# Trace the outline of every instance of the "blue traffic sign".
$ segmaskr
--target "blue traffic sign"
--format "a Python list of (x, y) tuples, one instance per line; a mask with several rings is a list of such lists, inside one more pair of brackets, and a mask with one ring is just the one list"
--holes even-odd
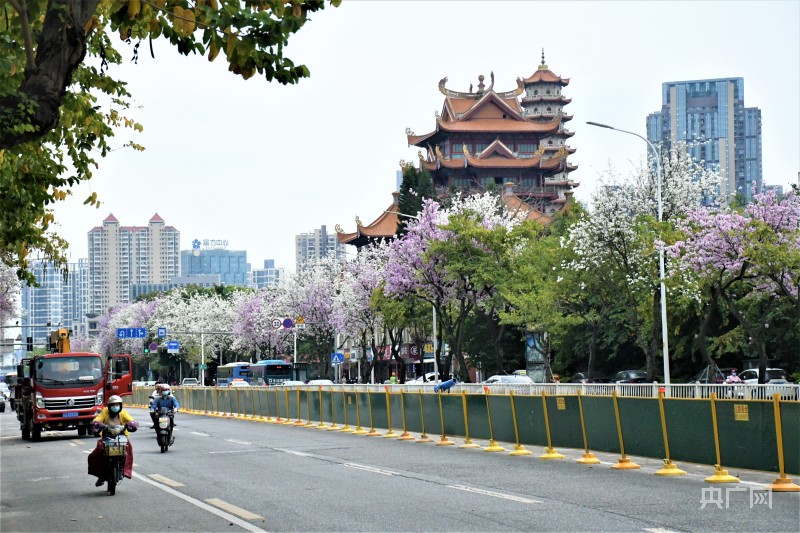
[(342, 353), (331, 353), (331, 364), (342, 364), (344, 360), (344, 354)]
[(117, 338), (127, 338), (128, 336), (128, 328), (117, 328), (116, 333)]
[(294, 325), (294, 323), (292, 319), (290, 318), (285, 318), (282, 323), (284, 328), (287, 329), (291, 329)]
[(159, 327), (157, 331), (158, 331), (158, 335), (156, 335), (160, 338), (165, 338), (167, 335), (167, 328), (165, 327)]
[(168, 341), (167, 348), (168, 346), (168, 353), (177, 353), (179, 350), (179, 342), (177, 341)]
[(116, 333), (116, 337), (121, 339), (130, 338), (147, 338), (147, 328), (117, 328)]

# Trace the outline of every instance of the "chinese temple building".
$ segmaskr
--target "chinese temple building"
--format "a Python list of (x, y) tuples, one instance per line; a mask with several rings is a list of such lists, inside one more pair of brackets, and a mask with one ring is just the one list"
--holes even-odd
[(492, 188), (502, 189), (513, 188), (514, 194), (538, 211), (548, 216), (564, 208), (572, 189), (579, 184), (571, 180), (568, 174), (578, 167), (568, 164), (567, 157), (576, 151), (565, 143), (574, 134), (564, 127), (572, 117), (564, 112), (564, 107), (572, 101), (561, 94), (570, 81), (553, 73), (546, 64), (542, 52), (542, 62), (530, 77), (518, 80), (516, 89), (503, 92), (494, 91), (494, 74), (490, 74), (490, 85), (486, 88), (484, 75), (479, 76), (476, 91), (471, 84), (468, 93), (446, 88), (447, 77), (439, 81), (439, 90), (445, 96), (441, 112), (436, 114), (436, 127), (429, 133), (420, 136), (407, 129), (408, 144), (419, 147), (419, 168), (430, 171), (438, 194), (443, 197), (453, 190), (468, 192), (482, 192)]
[(382, 240), (393, 239), (396, 235), (398, 224), (398, 219), (399, 207), (398, 202), (399, 192), (392, 192), (393, 200), (392, 204), (379, 215), (378, 218), (368, 225), (363, 225), (358, 215), (355, 219), (356, 223), (356, 231), (351, 233), (345, 233), (338, 223), (335, 227), (339, 243), (344, 244), (353, 245), (360, 251), (363, 246)]

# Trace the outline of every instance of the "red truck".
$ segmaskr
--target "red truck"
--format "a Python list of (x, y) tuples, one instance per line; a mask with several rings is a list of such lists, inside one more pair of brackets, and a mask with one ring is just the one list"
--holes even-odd
[[(24, 359), (17, 368), (17, 381), (14, 404), (23, 439), (38, 441), (45, 430), (77, 430), (79, 436), (87, 436), (92, 419), (101, 411), (108, 397), (112, 395), (126, 396), (132, 394), (132, 365), (131, 356), (127, 354), (112, 355), (104, 361), (99, 353), (52, 353)], [(59, 345), (56, 349), (69, 349), (68, 339), (63, 345)]]

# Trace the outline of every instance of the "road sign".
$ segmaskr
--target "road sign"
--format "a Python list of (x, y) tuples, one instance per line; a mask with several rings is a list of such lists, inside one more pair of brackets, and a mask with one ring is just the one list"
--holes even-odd
[(344, 354), (342, 353), (331, 353), (331, 364), (342, 364), (344, 360)]
[(168, 341), (168, 353), (178, 353), (179, 351), (179, 342), (177, 341)]
[(282, 322), (280, 319), (276, 318), (274, 318), (273, 320), (272, 318), (271, 324), (274, 329), (280, 329), (282, 326)]
[(305, 323), (304, 319), (302, 315), (298, 315), (296, 320), (295, 321), (295, 326), (299, 329), (304, 330), (305, 328)]
[(156, 335), (160, 338), (165, 338), (167, 335), (167, 328), (165, 327), (159, 327), (158, 330), (158, 335)]
[(147, 338), (147, 328), (118, 328), (116, 334), (117, 338)]
[(147, 329), (145, 328), (134, 328), (136, 329), (136, 333), (135, 337), (138, 338), (146, 338), (147, 336)]
[(284, 328), (287, 329), (289, 329), (293, 327), (294, 325), (292, 318), (285, 318), (282, 323)]
[(127, 338), (128, 328), (117, 328), (116, 333), (117, 338)]
[(199, 370), (206, 370), (208, 368), (206, 364), (199, 364), (198, 366)]
[(158, 349), (158, 345), (156, 342), (152, 342), (149, 346), (151, 352), (153, 352), (157, 350)]

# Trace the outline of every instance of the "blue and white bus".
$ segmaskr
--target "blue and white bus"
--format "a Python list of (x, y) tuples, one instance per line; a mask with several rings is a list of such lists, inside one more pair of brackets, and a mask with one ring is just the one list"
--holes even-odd
[(249, 382), (250, 380), (250, 369), (251, 363), (247, 362), (232, 362), (218, 367), (217, 368), (216, 386), (228, 386), (234, 380), (242, 379)]
[(249, 368), (250, 374), (250, 385), (276, 385), (286, 381), (293, 380), (292, 363), (274, 359), (272, 360), (264, 360), (251, 364)]

